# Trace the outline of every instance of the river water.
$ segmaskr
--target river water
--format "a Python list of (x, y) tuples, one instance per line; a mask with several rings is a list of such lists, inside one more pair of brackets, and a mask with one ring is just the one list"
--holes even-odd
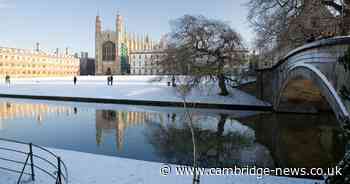
[(72, 150), (90, 153), (122, 157), (141, 160), (188, 165), (192, 163), (193, 145), (191, 128), (193, 127), (198, 161), (202, 167), (230, 167), (234, 165), (243, 166), (253, 166), (273, 168), (279, 167), (286, 168), (326, 168), (334, 166), (344, 155), (344, 142), (340, 134), (340, 128), (335, 117), (332, 113), (324, 113), (316, 115), (296, 114), (282, 114), (248, 111), (233, 111), (202, 109), (191, 109), (188, 113), (180, 108), (151, 107), (124, 105), (91, 104), (83, 103), (6, 99), (0, 99), (0, 137), (34, 143), (40, 145), (55, 148)]

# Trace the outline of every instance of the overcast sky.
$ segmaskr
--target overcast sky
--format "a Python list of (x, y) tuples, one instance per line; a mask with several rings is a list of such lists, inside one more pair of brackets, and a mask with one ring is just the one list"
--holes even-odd
[(219, 19), (227, 22), (242, 35), (248, 44), (252, 41), (253, 35), (246, 18), (247, 14), (247, 9), (244, 4), (249, 0), (0, 0), (0, 47), (12, 47), (30, 49), (34, 48), (35, 42), (40, 42), (42, 49), (52, 52), (57, 48), (63, 48), (68, 47), (75, 52), (88, 51), (90, 56), (94, 56), (94, 44), (95, 18), (98, 12), (102, 19), (102, 24), (104, 29), (115, 29), (115, 18), (118, 11), (124, 18), (128, 31), (139, 33), (147, 33), (153, 38), (158, 40), (161, 35), (170, 31), (169, 21), (180, 17), (185, 14), (203, 15), (209, 18)]

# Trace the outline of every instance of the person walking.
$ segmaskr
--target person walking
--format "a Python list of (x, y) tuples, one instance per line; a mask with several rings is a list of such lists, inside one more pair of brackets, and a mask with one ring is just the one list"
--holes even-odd
[(10, 77), (11, 76), (7, 75), (5, 77), (5, 82), (9, 87), (10, 85)]
[(174, 75), (173, 75), (171, 80), (172, 82), (172, 87), (176, 87), (176, 80)]
[(113, 75), (111, 75), (110, 78), (110, 84), (112, 87), (113, 83)]
[(73, 79), (74, 85), (76, 85), (77, 81), (77, 77), (75, 75)]
[(107, 84), (109, 87), (110, 83), (110, 76), (108, 76), (107, 79)]

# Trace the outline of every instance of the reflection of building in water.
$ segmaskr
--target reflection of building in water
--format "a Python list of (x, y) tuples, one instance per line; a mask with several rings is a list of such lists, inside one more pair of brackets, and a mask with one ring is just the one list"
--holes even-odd
[(73, 113), (73, 108), (64, 106), (50, 106), (46, 104), (21, 104), (17, 103), (1, 102), (0, 105), (0, 129), (5, 125), (1, 125), (1, 122), (4, 120), (19, 118), (34, 118), (37, 120), (38, 124), (42, 124), (43, 120), (44, 120), (45, 116), (47, 116), (54, 113), (58, 115), (58, 116), (65, 115), (72, 115)]
[(111, 133), (112, 129), (116, 131), (116, 138), (117, 150), (120, 151), (123, 149), (124, 136), (125, 130), (129, 127), (136, 126), (144, 124), (152, 119), (157, 115), (156, 113), (142, 112), (128, 112), (108, 110), (96, 110), (96, 141), (99, 146), (102, 142), (103, 133)]

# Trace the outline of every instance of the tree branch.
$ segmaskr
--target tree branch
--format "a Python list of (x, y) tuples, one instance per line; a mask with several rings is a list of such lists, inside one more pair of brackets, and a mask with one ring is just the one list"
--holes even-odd
[(342, 13), (343, 9), (343, 6), (337, 3), (333, 0), (323, 0), (322, 3), (327, 6), (329, 6), (333, 8), (337, 11), (339, 12), (337, 13)]

